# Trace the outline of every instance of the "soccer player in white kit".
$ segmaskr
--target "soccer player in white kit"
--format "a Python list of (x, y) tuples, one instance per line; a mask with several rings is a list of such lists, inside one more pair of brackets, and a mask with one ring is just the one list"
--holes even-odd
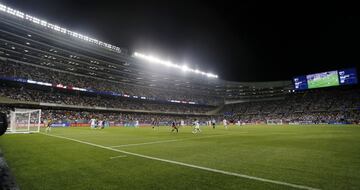
[(183, 126), (181, 127), (185, 126), (185, 124), (184, 120), (181, 120), (180, 122), (180, 126)]
[(194, 129), (192, 133), (195, 133), (193, 134), (200, 132), (201, 132), (200, 125), (198, 120), (195, 120), (194, 125), (195, 123), (195, 125)]
[(96, 118), (95, 120), (94, 118), (90, 120), (90, 125), (91, 129), (94, 129), (96, 126)]
[(226, 130), (227, 128), (228, 130), (227, 121), (226, 119), (225, 119), (223, 120), (223, 124)]
[(98, 123), (98, 127), (99, 129), (103, 129), (103, 124), (104, 124), (102, 120), (99, 120)]

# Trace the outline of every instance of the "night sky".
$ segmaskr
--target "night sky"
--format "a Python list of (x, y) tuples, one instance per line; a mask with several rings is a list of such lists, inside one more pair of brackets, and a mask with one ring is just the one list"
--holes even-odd
[(360, 48), (360, 17), (356, 15), (356, 6), (351, 4), (322, 2), (318, 4), (297, 1), (291, 4), (283, 3), (274, 4), (273, 2), (265, 4), (255, 1), (236, 3), (232, 1), (145, 1), (133, 1), (47, 0), (1, 0), (2, 3), (69, 29), (130, 50), (153, 54), (180, 64), (186, 63), (190, 67), (217, 74), (221, 79), (237, 81), (258, 81), (291, 80), (293, 76), (351, 67), (356, 67), (360, 60), (359, 52)]

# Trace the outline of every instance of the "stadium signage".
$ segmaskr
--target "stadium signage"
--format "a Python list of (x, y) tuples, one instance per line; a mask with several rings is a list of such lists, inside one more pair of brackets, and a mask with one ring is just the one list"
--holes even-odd
[(82, 91), (86, 91), (86, 89), (82, 88), (72, 87), (73, 90)]
[(34, 84), (42, 85), (47, 86), (52, 86), (52, 84), (43, 82), (39, 82), (31, 80), (26, 80), (27, 83)]
[(67, 89), (67, 86), (65, 86), (61, 84), (56, 84), (55, 87), (60, 88)]
[(20, 78), (6, 77), (0, 77), (1, 80), (6, 80), (18, 82), (27, 83), (28, 80), (26, 79)]
[(346, 69), (330, 71), (325, 72), (306, 75), (295, 77), (293, 78), (294, 88), (296, 90), (302, 90), (327, 87), (334, 86), (347, 85), (351, 85), (359, 83), (358, 82), (356, 69), (354, 68), (348, 68), (350, 69)]
[(60, 123), (56, 123), (50, 125), (53, 127), (69, 127), (70, 125), (70, 123), (68, 122), (62, 122)]

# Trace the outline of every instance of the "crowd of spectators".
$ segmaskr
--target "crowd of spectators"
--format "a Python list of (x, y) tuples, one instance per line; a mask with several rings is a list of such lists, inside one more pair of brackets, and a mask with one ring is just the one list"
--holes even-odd
[(160, 112), (165, 113), (170, 112), (174, 112), (186, 114), (203, 113), (213, 110), (217, 107), (214, 106), (198, 105), (155, 101), (137, 99), (122, 97), (118, 97), (106, 95), (94, 95), (87, 93), (69, 93), (57, 91), (39, 90), (31, 89), (27, 86), (28, 87), (11, 87), (4, 85), (0, 85), (0, 96), (22, 101), (32, 102), (51, 103), (66, 105), (71, 105), (89, 107), (97, 107), (112, 108), (132, 110), (143, 110)]
[(53, 84), (61, 84), (65, 86), (69, 86), (107, 92), (111, 91), (112, 92), (134, 96), (142, 96), (146, 97), (150, 99), (167, 100), (175, 100), (196, 102), (200, 104), (219, 104), (222, 100), (219, 98), (207, 96), (195, 95), (194, 93), (190, 94), (185, 91), (178, 90), (172, 91), (166, 88), (159, 89), (147, 87), (135, 86), (128, 84), (117, 82), (113, 80), (107, 80), (92, 76), (88, 75), (80, 75), (73, 73), (69, 71), (65, 72), (62, 72), (51, 69), (48, 69), (17, 63), (1, 61), (0, 59), (0, 77), (10, 77), (28, 79), (41, 82), (45, 82)]
[[(109, 122), (113, 126), (132, 126), (137, 120), (140, 125), (159, 125), (157, 126), (170, 125), (174, 121), (178, 122), (183, 121), (185, 125), (192, 125), (195, 120), (198, 120), (202, 124), (207, 124), (205, 123), (215, 118), (219, 123), (222, 117), (216, 116), (206, 116), (202, 115), (198, 116), (190, 115), (163, 114), (141, 113), (122, 112), (108, 111), (91, 111), (79, 109), (76, 110), (56, 109), (43, 108), (41, 111), (41, 121), (48, 120), (54, 121), (52, 123), (59, 124), (68, 123), (74, 126), (82, 126), (88, 124), (91, 119), (101, 120)], [(10, 106), (0, 106), (0, 112), (7, 113), (15, 109)]]
[[(49, 92), (33, 89), (2, 86), (0, 89), (0, 96), (4, 96), (15, 99), (26, 101), (35, 101), (74, 105), (93, 106), (97, 106), (113, 108), (122, 108), (132, 110), (148, 110), (157, 111), (163, 113), (138, 113), (127, 111), (96, 111), (93, 109), (78, 108), (77, 110), (68, 110), (64, 108), (60, 110), (47, 107), (43, 109), (43, 118), (50, 118), (57, 122), (86, 123), (92, 118), (104, 120), (121, 125), (130, 124), (137, 121), (141, 124), (151, 124), (155, 121), (162, 125), (166, 125), (174, 120), (184, 120), (186, 124), (190, 124), (196, 119), (200, 120), (202, 123), (214, 119), (220, 124), (224, 117), (229, 121), (235, 123), (267, 123), (268, 120), (280, 120), (284, 123), (309, 123), (313, 124), (324, 123), (360, 123), (360, 90), (355, 88), (337, 89), (325, 89), (315, 90), (293, 93), (279, 100), (252, 102), (226, 105), (217, 115), (209, 116), (191, 114), (194, 113), (203, 113), (216, 108), (211, 106), (187, 105), (128, 99), (128, 101), (122, 97), (116, 98), (111, 98), (100, 96), (88, 96), (79, 94), (56, 92)], [(168, 114), (169, 111), (173, 112), (177, 112), (180, 114)], [(3, 107), (3, 109), (11, 109), (8, 107)]]
[(281, 120), (287, 123), (299, 123), (303, 122), (314, 123), (334, 123), (338, 122), (359, 123), (360, 121), (360, 90), (356, 88), (334, 88), (332, 89), (322, 89), (293, 93), (288, 95), (283, 99), (279, 100), (255, 102), (248, 102), (237, 104), (226, 105), (222, 111), (228, 119), (248, 123), (255, 123), (266, 122), (269, 120)]

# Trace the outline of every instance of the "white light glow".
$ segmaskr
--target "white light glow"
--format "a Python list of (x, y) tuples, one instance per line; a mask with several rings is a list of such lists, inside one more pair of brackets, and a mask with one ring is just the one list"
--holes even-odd
[(27, 20), (30, 22), (49, 28), (58, 32), (60, 32), (76, 38), (78, 38), (91, 43), (107, 48), (118, 53), (121, 53), (121, 48), (114, 46), (110, 44), (106, 43), (100, 41), (71, 31), (56, 25), (52, 24), (40, 19), (24, 13), (20, 11), (13, 9), (2, 4), (0, 4), (0, 11), (4, 12), (17, 17)]
[(190, 69), (186, 66), (188, 65), (183, 65), (182, 68), (183, 71), (185, 72), (189, 70)]
[(40, 23), (42, 26), (47, 26), (47, 22), (42, 20)]
[(195, 70), (190, 68), (186, 65), (181, 66), (173, 63), (170, 61), (165, 61), (153, 56), (149, 55), (142, 54), (137, 52), (135, 52), (133, 56), (151, 62), (149, 63), (161, 64), (170, 67), (172, 67), (180, 69), (185, 72), (192, 72), (198, 74), (200, 74), (206, 76), (210, 78), (218, 78), (218, 76), (214, 74), (210, 73), (206, 73), (198, 70), (197, 69)]
[(5, 12), (7, 8), (5, 5), (0, 4), (0, 11), (4, 11)]

